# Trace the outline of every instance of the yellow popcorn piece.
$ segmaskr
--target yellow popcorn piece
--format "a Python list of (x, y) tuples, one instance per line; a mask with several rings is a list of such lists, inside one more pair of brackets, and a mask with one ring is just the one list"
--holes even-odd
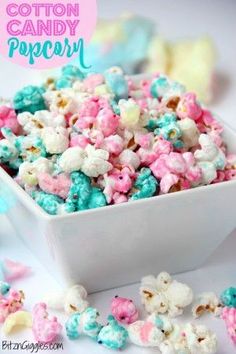
[(119, 105), (120, 109), (121, 123), (126, 127), (132, 127), (136, 126), (139, 122), (141, 112), (140, 107), (136, 104), (134, 100), (130, 99), (128, 101), (124, 100), (120, 100)]
[(102, 84), (104, 85), (100, 85), (96, 87), (94, 91), (95, 95), (102, 96), (102, 95), (111, 94), (111, 92), (106, 84)]
[(17, 329), (18, 330), (22, 327), (32, 328), (32, 314), (26, 311), (17, 311), (17, 312), (10, 314), (5, 321), (3, 327), (3, 331), (5, 335), (7, 335), (11, 333), (12, 331)]

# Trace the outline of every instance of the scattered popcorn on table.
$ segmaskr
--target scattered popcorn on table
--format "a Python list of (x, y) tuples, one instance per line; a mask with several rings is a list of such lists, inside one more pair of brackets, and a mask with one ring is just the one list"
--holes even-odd
[(62, 69), (62, 75), (43, 87), (29, 86), (17, 93), (13, 101), (13, 107), (0, 106), (0, 163), (46, 212), (52, 215), (64, 214), (147, 198), (215, 183), (236, 179), (236, 156), (229, 153), (222, 137), (223, 127), (216, 120), (211, 112), (202, 107), (195, 94), (184, 90), (182, 85), (158, 74), (147, 80), (127, 78), (120, 67), (112, 67), (102, 74), (90, 73), (82, 74), (77, 67), (70, 65)]
[(46, 304), (42, 303), (40, 303), (35, 305), (33, 310), (32, 317), (33, 318), (32, 329), (34, 336), (35, 340), (40, 343), (50, 343), (54, 341), (62, 331), (62, 326), (58, 321), (56, 317), (52, 317), (51, 319), (48, 317), (47, 308)]
[(207, 313), (212, 313), (216, 316), (220, 316), (223, 306), (218, 298), (215, 293), (211, 292), (206, 292), (201, 294), (200, 294), (197, 298), (192, 309), (193, 316), (196, 318), (201, 317), (204, 313), (209, 312)]
[(167, 313), (171, 317), (175, 317), (181, 315), (183, 312), (185, 307), (191, 304), (193, 300), (193, 292), (188, 286), (177, 281), (172, 279), (168, 273), (162, 272), (157, 277), (151, 276), (144, 277), (141, 282), (140, 292), (141, 298), (142, 303), (148, 313), (158, 313), (162, 314)]

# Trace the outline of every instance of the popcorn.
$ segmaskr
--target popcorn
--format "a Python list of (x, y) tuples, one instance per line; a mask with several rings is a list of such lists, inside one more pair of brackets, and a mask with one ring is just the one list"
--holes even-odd
[(59, 165), (62, 171), (66, 173), (70, 173), (73, 172), (78, 171), (82, 168), (86, 155), (86, 154), (85, 150), (78, 146), (73, 147), (67, 149), (67, 150), (63, 152), (59, 159)]
[(62, 199), (66, 199), (70, 189), (71, 183), (70, 179), (67, 175), (63, 174), (61, 174), (57, 176), (52, 177), (50, 174), (41, 172), (38, 175), (38, 184), (42, 191), (43, 191), (50, 194), (56, 195), (62, 198)]
[(188, 118), (195, 121), (199, 119), (200, 118), (202, 114), (202, 110), (196, 99), (196, 95), (193, 93), (187, 93), (183, 95), (182, 96), (177, 107), (176, 112), (179, 118), (183, 119)]
[(184, 332), (188, 348), (189, 348), (190, 353), (193, 353), (212, 354), (217, 352), (217, 342), (216, 335), (209, 330), (204, 326), (203, 325), (199, 325), (187, 324), (184, 328)]
[[(17, 116), (15, 110), (7, 106), (0, 106), (0, 129), (6, 127), (6, 128), (10, 128), (14, 134), (18, 134), (20, 130), (20, 126), (18, 122), (17, 121)], [(0, 140), (2, 137), (1, 131), (0, 130)]]
[(151, 164), (150, 168), (156, 178), (160, 179), (160, 189), (162, 193), (167, 193), (172, 190), (177, 184), (182, 182), (182, 188), (186, 189), (190, 188), (190, 185), (195, 185), (200, 183), (202, 176), (202, 170), (196, 162), (193, 154), (189, 152), (181, 154), (174, 152), (170, 152), (169, 155), (162, 154), (156, 161)]
[(99, 184), (104, 188), (103, 192), (106, 197), (107, 202), (110, 203), (114, 201), (116, 205), (117, 203), (127, 201), (126, 197), (126, 193), (131, 189), (132, 185), (132, 177), (130, 171), (126, 168), (125, 168), (120, 171), (121, 170), (112, 170), (109, 174), (104, 176), (104, 179), (100, 179)]
[(209, 330), (203, 325), (195, 325), (188, 323), (185, 326), (173, 325), (173, 329), (169, 336), (167, 336), (168, 339), (164, 340), (160, 345), (159, 349), (162, 354), (176, 354), (180, 353), (193, 354), (197, 353), (200, 354), (212, 354), (216, 353), (217, 349), (217, 342), (216, 335)]
[(65, 88), (72, 87), (75, 81), (78, 80), (82, 79), (84, 78), (84, 74), (76, 67), (72, 65), (68, 65), (64, 67), (63, 66), (61, 76), (57, 79), (55, 83), (56, 89), (60, 89)]
[(150, 316), (144, 321), (137, 321), (130, 325), (129, 325), (128, 329), (129, 337), (132, 343), (138, 346), (147, 347), (155, 347), (159, 348), (162, 342), (164, 341), (167, 334), (172, 331), (172, 325), (169, 320), (162, 316), (158, 316), (154, 314)]
[(48, 307), (52, 309), (59, 310), (64, 310), (64, 312), (68, 315), (70, 315), (74, 313), (81, 313), (86, 310), (86, 309), (89, 305), (87, 299), (86, 301), (87, 295), (87, 293), (84, 287), (80, 285), (74, 285), (65, 291), (61, 292), (56, 292), (48, 294), (44, 297), (44, 300)]
[(41, 157), (36, 160), (32, 162), (28, 162), (26, 161), (21, 164), (19, 168), (18, 176), (21, 182), (26, 185), (32, 187), (37, 185), (38, 183), (38, 177), (39, 173), (46, 173), (51, 174), (53, 169), (53, 163), (49, 160), (43, 157)]
[(192, 311), (194, 318), (198, 318), (199, 317), (206, 312), (212, 313), (216, 316), (220, 316), (223, 307), (218, 298), (213, 292), (206, 292), (208, 293), (203, 293), (198, 296), (198, 297), (195, 301)]
[(212, 140), (209, 136), (205, 134), (201, 134), (199, 138), (199, 143), (201, 146), (201, 150), (196, 150), (194, 154), (198, 165), (202, 170), (203, 175), (202, 184), (208, 184), (212, 182), (217, 176), (217, 170), (223, 170), (226, 165), (226, 159), (225, 155), (222, 151)]
[(117, 101), (121, 100), (122, 99), (128, 99), (128, 85), (123, 72), (119, 67), (112, 67), (105, 72), (105, 79), (106, 83), (110, 90), (114, 95)]
[[(13, 104), (16, 110), (5, 106), (0, 107), (0, 126), (2, 125), (0, 141), (0, 164), (26, 191), (43, 209), (51, 215), (65, 214), (100, 207), (109, 204), (116, 204), (188, 189), (219, 182), (228, 181), (236, 178), (236, 165), (222, 137), (223, 127), (208, 110), (202, 107), (194, 93), (185, 91), (182, 85), (163, 75), (156, 75), (144, 80), (128, 78), (120, 68), (112, 67), (103, 74), (83, 74), (76, 66), (70, 65), (63, 68), (61, 76), (46, 83), (43, 88), (33, 86), (24, 88), (16, 95)], [(160, 296), (158, 301), (166, 302)]]
[(111, 306), (111, 312), (113, 316), (114, 316), (116, 320), (124, 324), (130, 324), (134, 322), (138, 319), (138, 311), (132, 300), (116, 296), (112, 301)]
[[(56, 215), (60, 213), (60, 205), (61, 207), (64, 202), (63, 199), (55, 195), (48, 194), (42, 191), (33, 191), (31, 194), (32, 197), (39, 206), (50, 215)], [(71, 211), (75, 211), (74, 209)]]
[(121, 123), (124, 127), (131, 128), (135, 126), (139, 123), (141, 112), (140, 107), (135, 102), (133, 99), (130, 99), (126, 100), (121, 100), (119, 101), (120, 115), (121, 119)]
[(120, 164), (124, 166), (130, 166), (136, 170), (140, 165), (140, 159), (138, 155), (131, 150), (128, 149), (124, 149), (121, 154), (120, 154), (118, 159)]
[(224, 305), (228, 307), (231, 307), (236, 308), (236, 288), (234, 287), (230, 287), (228, 288), (222, 292), (221, 297), (220, 297), (223, 304)]
[(32, 86), (27, 86), (22, 89), (22, 90), (18, 91), (14, 97), (13, 101), (13, 105), (15, 110), (20, 113), (23, 112), (29, 112), (33, 114), (38, 111), (46, 109), (46, 105), (43, 96), (44, 90), (42, 87)]
[(25, 299), (24, 294), (22, 291), (18, 291), (14, 290), (11, 288), (5, 297), (0, 297), (0, 323), (3, 323), (6, 319), (11, 313), (14, 313), (22, 309), (23, 305), (24, 297)]
[(69, 191), (68, 196), (66, 200), (66, 210), (72, 211), (76, 211), (97, 208), (106, 205), (106, 200), (105, 196), (102, 191), (98, 188), (92, 187), (90, 178), (81, 172), (73, 172), (71, 175), (72, 184)]
[(154, 313), (152, 312), (163, 314), (167, 312), (170, 317), (174, 317), (178, 316), (182, 314), (185, 307), (191, 304), (193, 298), (193, 294), (191, 289), (186, 285), (176, 281), (172, 279), (168, 273), (164, 272), (159, 274), (157, 278), (153, 276), (148, 276), (143, 278), (141, 282), (140, 293), (142, 302), (145, 308), (148, 313)]
[(183, 141), (184, 145), (185, 148), (188, 149), (193, 147), (197, 145), (198, 143), (200, 133), (195, 122), (191, 119), (187, 117), (178, 122), (178, 126), (180, 127), (181, 133), (181, 140)]
[(66, 129), (62, 127), (56, 127), (55, 129), (52, 127), (46, 127), (42, 129), (42, 131), (41, 136), (47, 152), (51, 154), (60, 154), (64, 152), (69, 146), (69, 140), (68, 133)]
[(1, 141), (0, 139), (0, 163), (4, 163), (13, 161), (14, 160), (18, 157), (18, 152), (15, 146), (10, 141), (6, 139), (2, 139)]
[(135, 200), (152, 197), (158, 190), (158, 183), (151, 173), (150, 169), (146, 168), (143, 168), (140, 172), (140, 174), (138, 175), (134, 185), (135, 190), (139, 190), (132, 194), (131, 196), (131, 200)]
[(0, 298), (1, 300), (3, 294), (4, 296), (8, 294), (11, 287), (8, 283), (1, 280), (0, 281)]
[(47, 127), (51, 127), (55, 128), (61, 126), (61, 127), (65, 127), (66, 123), (64, 116), (60, 114), (52, 114), (51, 112), (44, 110), (40, 111), (38, 111), (33, 114), (29, 112), (25, 112), (18, 114), (17, 118), (18, 122), (23, 128), (26, 133), (34, 135), (39, 135), (39, 137), (41, 133), (43, 128)]
[(52, 317), (50, 320), (47, 310), (46, 304), (42, 303), (41, 303), (34, 305), (33, 314), (32, 313), (33, 320), (32, 329), (34, 336), (35, 340), (40, 343), (50, 343), (54, 341), (60, 334), (62, 330), (62, 326), (61, 325), (58, 321), (56, 317)]
[(108, 324), (102, 328), (101, 329), (98, 335), (97, 340), (98, 343), (109, 349), (116, 349), (114, 350), (122, 349), (126, 346), (128, 335), (128, 333), (126, 329), (118, 324), (118, 323), (112, 315), (108, 315)]
[[(58, 90), (54, 91), (46, 91), (44, 94), (44, 98), (46, 102), (49, 107), (49, 110), (55, 114), (60, 114), (64, 115), (69, 114), (73, 114), (78, 112), (79, 103), (78, 99), (80, 98), (76, 94), (73, 89), (63, 89), (59, 91)], [(88, 95), (84, 93), (85, 94), (81, 94), (81, 97), (88, 97)]]
[(96, 123), (98, 129), (103, 133), (104, 137), (107, 137), (114, 134), (116, 131), (119, 125), (119, 116), (113, 113), (112, 109), (108, 108), (104, 108), (100, 110), (97, 116)]
[(89, 307), (84, 311), (81, 313), (75, 313), (70, 316), (66, 323), (66, 332), (69, 339), (77, 339), (82, 335), (88, 336), (89, 337), (95, 340), (97, 340), (99, 332), (101, 331), (102, 327), (97, 321), (97, 318), (99, 315), (98, 311), (94, 308)]
[(107, 151), (100, 149), (95, 149), (92, 145), (88, 145), (85, 149), (85, 151), (87, 155), (82, 166), (81, 171), (85, 174), (90, 177), (97, 177), (106, 173), (112, 169), (112, 164), (108, 162), (109, 157), (109, 153)]
[(229, 336), (236, 345), (236, 308), (234, 307), (225, 307), (222, 312), (222, 318), (225, 322)]

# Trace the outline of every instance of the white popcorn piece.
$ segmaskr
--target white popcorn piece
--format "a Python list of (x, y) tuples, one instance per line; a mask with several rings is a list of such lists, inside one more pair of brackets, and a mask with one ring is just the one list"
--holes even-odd
[(181, 130), (182, 134), (181, 138), (184, 144), (185, 148), (189, 149), (198, 144), (200, 133), (196, 124), (195, 121), (189, 118), (185, 118), (183, 119), (178, 121), (178, 124)]
[(205, 134), (201, 134), (199, 138), (199, 143), (201, 147), (201, 150), (196, 150), (194, 154), (195, 157), (198, 162), (211, 162), (214, 166), (216, 170), (223, 170), (226, 165), (226, 159), (225, 155), (222, 151), (213, 141), (209, 135)]
[(162, 354), (177, 354), (181, 353), (188, 354), (215, 354), (217, 350), (217, 340), (216, 335), (204, 326), (202, 325), (196, 325), (189, 323), (185, 324), (187, 325), (181, 326), (175, 324), (173, 328), (173, 332), (160, 344), (159, 349)]
[(64, 311), (66, 315), (70, 315), (76, 312), (82, 313), (89, 305), (88, 301), (86, 300), (87, 298), (87, 293), (84, 287), (80, 285), (74, 285), (67, 290), (62, 292), (58, 292), (50, 293), (45, 296), (44, 297), (43, 301), (46, 303), (49, 308), (56, 310)]
[(82, 167), (84, 160), (86, 156), (86, 152), (81, 148), (76, 146), (77, 147), (72, 147), (67, 149), (61, 156), (59, 160), (59, 165), (62, 171), (68, 173), (74, 172), (75, 171), (79, 171)]
[(183, 284), (172, 279), (168, 273), (163, 272), (156, 278), (153, 276), (144, 277), (141, 282), (140, 292), (141, 298), (142, 303), (144, 304), (145, 308), (148, 313), (153, 313), (153, 312), (162, 314), (167, 313), (171, 317), (175, 317), (181, 315), (183, 312), (184, 308), (191, 304), (193, 300), (193, 293), (191, 289), (185, 284)]
[(46, 91), (43, 95), (49, 107), (50, 111), (59, 114), (65, 115), (69, 113), (76, 113), (78, 112), (79, 102), (79, 96), (74, 90), (70, 88), (66, 88), (59, 91)]
[(191, 354), (213, 354), (217, 352), (217, 339), (215, 334), (209, 330), (206, 326), (202, 325), (196, 325), (188, 323), (184, 328), (184, 331), (187, 344)]
[(69, 144), (69, 137), (67, 129), (62, 127), (57, 127), (55, 128), (51, 127), (47, 127), (42, 129), (42, 131), (41, 136), (46, 149), (48, 153), (53, 154), (58, 154), (62, 153), (68, 148)]
[(132, 166), (135, 170), (140, 166), (140, 159), (136, 153), (131, 150), (127, 149), (126, 149), (122, 151), (122, 152), (119, 156), (119, 163), (122, 165), (128, 166)]
[(46, 110), (43, 110), (35, 112), (35, 114), (31, 114), (30, 112), (25, 112), (18, 114), (18, 115), (17, 119), (19, 123), (23, 128), (26, 133), (33, 135), (38, 135), (40, 136), (42, 129), (46, 127), (57, 127), (61, 126), (64, 127), (66, 126), (66, 122), (64, 116), (61, 114), (53, 114), (53, 113)]
[(202, 172), (202, 179), (201, 184), (203, 185), (210, 184), (217, 176), (217, 170), (222, 170), (226, 167), (227, 161), (225, 155), (221, 149), (215, 144), (210, 136), (206, 134), (201, 134), (199, 138), (199, 142), (201, 149), (195, 151), (194, 156), (197, 162), (197, 166), (201, 168)]
[(195, 301), (193, 306), (192, 311), (194, 318), (198, 318), (199, 317), (205, 313), (212, 313), (216, 316), (220, 316), (223, 306), (220, 301), (220, 300), (215, 293), (211, 292), (205, 292), (201, 294), (200, 294)]
[(87, 145), (85, 149), (87, 155), (82, 166), (81, 171), (85, 174), (90, 177), (97, 177), (104, 174), (108, 172), (113, 168), (112, 164), (108, 162), (109, 157), (109, 153), (107, 151), (100, 149), (96, 149), (91, 145)]
[(51, 174), (53, 171), (53, 162), (45, 158), (41, 157), (31, 163), (26, 161), (24, 162), (20, 165), (18, 175), (21, 181), (25, 186), (32, 187), (37, 185), (38, 183), (38, 174), (41, 173), (47, 173)]

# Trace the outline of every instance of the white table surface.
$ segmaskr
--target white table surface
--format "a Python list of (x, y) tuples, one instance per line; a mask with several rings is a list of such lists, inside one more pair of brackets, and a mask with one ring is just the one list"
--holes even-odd
[[(99, 14), (105, 17), (112, 17), (126, 10), (151, 17), (159, 24), (159, 31), (168, 38), (175, 39), (184, 36), (194, 36), (208, 33), (213, 38), (217, 46), (219, 54), (217, 69), (219, 82), (216, 99), (210, 107), (215, 111), (227, 122), (236, 129), (236, 107), (235, 103), (236, 93), (236, 68), (235, 64), (236, 42), (233, 36), (236, 30), (235, 14), (236, 10), (236, 1), (232, 0), (225, 1), (221, 0), (201, 0), (197, 1), (191, 0), (147, 0), (143, 1), (125, 0), (114, 1), (106, 0), (98, 0)], [(16, 236), (9, 223), (4, 217), (0, 215), (0, 259), (8, 258), (24, 262), (32, 267), (33, 275), (26, 279), (14, 283), (15, 288), (22, 288), (26, 294), (25, 307), (31, 311), (33, 304), (41, 300), (44, 293), (59, 287), (56, 281), (27, 249)], [(219, 294), (225, 288), (231, 285), (236, 285), (236, 229), (225, 241), (205, 264), (198, 270), (179, 275), (176, 278), (189, 284), (196, 294), (206, 291), (214, 291)], [(101, 315), (101, 320), (105, 320), (109, 312), (109, 305), (112, 297), (116, 294), (133, 298), (137, 305), (141, 308), (137, 284), (92, 295), (89, 298), (91, 305), (97, 307)], [(218, 354), (231, 354), (236, 353), (236, 348), (230, 341), (227, 335), (223, 321), (208, 315), (197, 321), (207, 325), (216, 332), (219, 340)], [(97, 354), (110, 352), (85, 338), (81, 339), (75, 342), (70, 342), (66, 337), (64, 331), (62, 340), (65, 350), (55, 352), (71, 354)], [(26, 330), (9, 338), (13, 341), (33, 341), (30, 330)], [(159, 352), (155, 350), (139, 348), (134, 346), (128, 346), (125, 352), (129, 354), (141, 354)], [(6, 61), (0, 58), (0, 82), (7, 82), (1, 80), (6, 73), (2, 68), (6, 68)], [(178, 321), (192, 321), (190, 309)], [(13, 84), (15, 78), (8, 69), (8, 87)], [(0, 95), (4, 94), (5, 89), (1, 83)], [(65, 317), (59, 314), (59, 319), (64, 323)], [(14, 353), (6, 350), (2, 353)], [(18, 354), (24, 351), (17, 351)]]

